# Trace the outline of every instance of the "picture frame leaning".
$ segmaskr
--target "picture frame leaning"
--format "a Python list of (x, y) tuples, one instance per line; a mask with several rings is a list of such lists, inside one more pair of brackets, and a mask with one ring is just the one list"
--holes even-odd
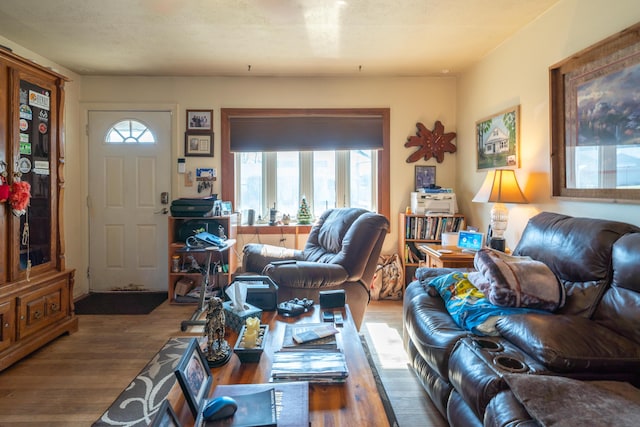
[(427, 188), (431, 186), (435, 186), (436, 182), (436, 166), (415, 166), (415, 182), (414, 191), (419, 191), (423, 188)]
[(182, 427), (182, 425), (168, 400), (165, 399), (162, 403), (159, 410), (156, 414), (150, 427)]
[(197, 339), (193, 338), (189, 344), (179, 363), (174, 371), (187, 403), (195, 419), (201, 408), (209, 393), (213, 379), (207, 360), (198, 343)]

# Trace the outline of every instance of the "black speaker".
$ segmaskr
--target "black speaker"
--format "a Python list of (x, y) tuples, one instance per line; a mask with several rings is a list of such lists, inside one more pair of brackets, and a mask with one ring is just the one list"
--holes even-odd
[(346, 300), (346, 294), (344, 290), (332, 290), (328, 291), (319, 291), (319, 300), (320, 306), (326, 308), (341, 308), (345, 306)]

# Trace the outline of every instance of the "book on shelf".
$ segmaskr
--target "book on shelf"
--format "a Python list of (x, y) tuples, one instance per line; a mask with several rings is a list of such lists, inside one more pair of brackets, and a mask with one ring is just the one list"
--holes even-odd
[(442, 232), (455, 232), (464, 229), (465, 221), (463, 217), (449, 214), (437, 214), (433, 215), (408, 217), (406, 221), (406, 232), (405, 236), (407, 239), (428, 240), (440, 240)]
[(410, 242), (405, 245), (405, 261), (411, 263), (418, 263), (423, 260), (423, 256), (421, 255), (419, 251), (416, 247), (416, 245)]
[(333, 324), (325, 323), (310, 323), (306, 324), (286, 324), (285, 333), (281, 350), (287, 351), (290, 350), (331, 350), (333, 351), (338, 349), (336, 335), (339, 331), (335, 328)]
[[(217, 385), (213, 393), (212, 398), (223, 396), (233, 397), (238, 404), (238, 409), (231, 419), (204, 422), (195, 426), (215, 427), (247, 425), (266, 425), (282, 427), (288, 427), (309, 426), (309, 388), (307, 382), (284, 382), (274, 383)], [(237, 420), (245, 412), (258, 412), (253, 406), (245, 406), (243, 402), (246, 396), (258, 395), (265, 392), (274, 395), (275, 421), (265, 403), (263, 408), (259, 410), (264, 416), (263, 420), (272, 424), (235, 424)]]
[(303, 351), (279, 351), (274, 354), (272, 364), (271, 377), (274, 382), (283, 381), (306, 381), (312, 383), (341, 383), (345, 382), (348, 375), (348, 370), (344, 354), (340, 351), (305, 350)]

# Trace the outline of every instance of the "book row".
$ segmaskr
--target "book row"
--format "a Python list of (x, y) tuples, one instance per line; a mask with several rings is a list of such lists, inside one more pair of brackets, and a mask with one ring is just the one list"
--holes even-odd
[(412, 216), (407, 218), (406, 223), (405, 238), (409, 239), (424, 240), (441, 240), (442, 232), (455, 232), (464, 229), (465, 223), (464, 217), (460, 216)]

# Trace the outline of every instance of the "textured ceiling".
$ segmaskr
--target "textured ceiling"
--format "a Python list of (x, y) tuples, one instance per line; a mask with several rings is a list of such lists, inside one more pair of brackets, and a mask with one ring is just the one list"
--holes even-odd
[(0, 35), (55, 62), (80, 74), (91, 75), (165, 75), (188, 76), (237, 75), (284, 76), (344, 76), (357, 74), (380, 76), (420, 76), (459, 72), (478, 60), (555, 4), (557, 0), (185, 0), (0, 0)]

